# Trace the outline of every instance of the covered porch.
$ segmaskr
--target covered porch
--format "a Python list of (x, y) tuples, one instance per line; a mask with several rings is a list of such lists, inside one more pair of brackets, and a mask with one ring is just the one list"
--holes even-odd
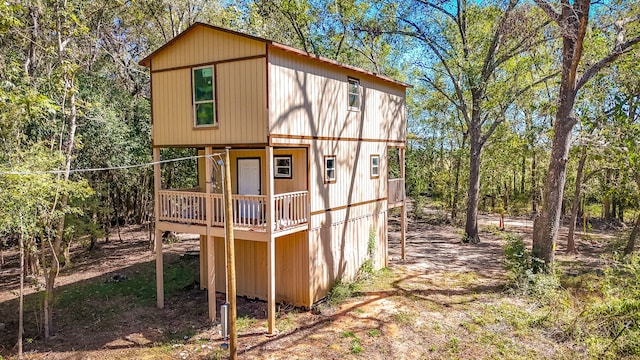
[[(260, 244), (264, 249), (260, 259), (239, 259), (243, 261), (265, 261), (269, 334), (275, 332), (276, 270), (276, 238), (288, 240), (295, 234), (305, 233), (309, 228), (310, 210), (308, 168), (308, 147), (295, 147), (229, 148), (229, 162), (224, 164), (220, 155), (225, 149), (208, 146), (197, 150), (197, 187), (186, 189), (162, 189), (160, 148), (154, 148), (155, 209), (157, 296), (157, 307), (164, 308), (162, 234), (166, 231), (201, 234), (200, 256), (201, 262), (201, 287), (208, 289), (209, 317), (212, 322), (217, 322), (216, 289), (225, 289), (219, 285), (226, 281), (224, 273), (224, 260), (225, 216), (225, 204), (223, 190), (223, 175), (226, 169), (230, 171), (233, 233), (237, 245), (239, 240), (244, 247)], [(220, 284), (216, 284), (216, 276)]]

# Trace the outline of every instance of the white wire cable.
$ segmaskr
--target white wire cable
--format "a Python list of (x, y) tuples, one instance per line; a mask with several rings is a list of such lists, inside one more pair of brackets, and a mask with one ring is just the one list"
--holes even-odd
[[(186, 157), (172, 159), (162, 160), (161, 161), (129, 165), (124, 165), (112, 167), (93, 168), (85, 169), (71, 169), (69, 173), (97, 172), (99, 171), (118, 170), (136, 168), (150, 166), (154, 165), (187, 160), (202, 158), (213, 156), (219, 156), (223, 153), (216, 153), (209, 155), (198, 155)], [(61, 174), (65, 173), (65, 170), (51, 170), (47, 171), (10, 171), (4, 172), (0, 171), (0, 175), (32, 175), (55, 174)]]

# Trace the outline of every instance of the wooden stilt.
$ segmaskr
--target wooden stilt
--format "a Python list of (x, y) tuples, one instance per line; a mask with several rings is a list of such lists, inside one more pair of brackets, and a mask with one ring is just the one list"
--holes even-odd
[(199, 265), (200, 273), (200, 289), (203, 290), (207, 288), (208, 281), (207, 274), (207, 236), (202, 236), (201, 234), (200, 238), (200, 242), (199, 246), (200, 246), (199, 258), (200, 266)]
[(236, 284), (235, 261), (234, 239), (233, 216), (233, 211), (231, 185), (231, 178), (229, 148), (226, 148), (224, 158), (224, 176), (225, 220), (227, 247), (227, 287), (229, 303), (229, 331), (230, 337), (229, 346), (231, 359), (237, 359), (237, 347), (236, 310)]
[(267, 202), (269, 207), (266, 214), (267, 224), (267, 231), (269, 235), (269, 239), (267, 245), (267, 263), (268, 269), (267, 273), (268, 289), (267, 299), (268, 311), (268, 334), (275, 334), (275, 277), (275, 240), (273, 232), (274, 225), (273, 216), (275, 210), (274, 201), (274, 192), (273, 179), (274, 175), (273, 156), (273, 148), (269, 146), (265, 148), (266, 154), (267, 170)]
[[(406, 196), (406, 190), (404, 187), (402, 190), (401, 222), (401, 256), (402, 260), (405, 260), (405, 249), (406, 235), (407, 219)], [(399, 154), (400, 172), (400, 176), (403, 180), (403, 184), (406, 184), (405, 175), (405, 148), (400, 148), (398, 152)]]
[[(215, 264), (214, 239), (211, 235), (212, 218), (213, 210), (211, 194), (211, 176), (213, 169), (212, 159), (210, 157), (212, 154), (212, 147), (205, 147), (205, 157), (205, 191), (206, 197), (205, 202), (206, 210), (205, 217), (207, 221), (206, 226), (206, 235), (203, 242), (205, 247), (201, 251), (201, 258), (205, 259), (204, 269), (206, 274), (206, 283), (208, 303), (208, 309), (209, 319), (212, 323), (216, 321), (216, 312), (217, 308), (216, 299), (215, 272)], [(203, 250), (205, 251), (205, 255), (202, 254)]]
[(154, 178), (155, 218), (155, 242), (156, 264), (156, 274), (157, 296), (157, 308), (164, 308), (164, 291), (163, 270), (162, 231), (158, 229), (160, 213), (159, 192), (161, 188), (161, 170), (159, 162), (160, 160), (160, 148), (153, 148), (153, 161), (157, 164), (154, 164)]

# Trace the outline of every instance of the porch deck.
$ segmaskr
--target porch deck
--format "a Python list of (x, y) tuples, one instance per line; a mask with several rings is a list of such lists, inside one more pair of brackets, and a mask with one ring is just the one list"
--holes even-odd
[[(223, 237), (225, 220), (223, 194), (209, 194), (211, 201), (210, 215), (207, 209), (207, 194), (201, 192), (177, 190), (159, 190), (159, 210), (158, 226), (163, 230), (194, 233), (206, 235), (207, 225), (210, 225), (210, 235)], [(233, 210), (233, 226), (238, 237), (250, 240), (266, 241), (268, 226), (267, 222), (268, 200), (266, 195), (241, 195), (233, 194), (232, 198)], [(309, 204), (308, 191), (298, 191), (274, 195), (274, 213), (272, 217), (271, 230), (276, 237), (308, 229), (309, 215)]]

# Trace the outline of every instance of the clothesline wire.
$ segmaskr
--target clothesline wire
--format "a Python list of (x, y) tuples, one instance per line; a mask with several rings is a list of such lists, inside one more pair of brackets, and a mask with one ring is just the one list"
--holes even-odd
[[(201, 158), (206, 158), (221, 157), (222, 153), (216, 153), (208, 155), (197, 155), (185, 157), (163, 160), (152, 162), (138, 164), (114, 166), (112, 167), (88, 168), (84, 169), (71, 169), (69, 173), (76, 173), (95, 172), (113, 170), (120, 170), (143, 167), (156, 165), (157, 164), (161, 164)], [(65, 170), (50, 170), (46, 171), (0, 171), (0, 175), (30, 175), (57, 174), (61, 174), (65, 173)]]

